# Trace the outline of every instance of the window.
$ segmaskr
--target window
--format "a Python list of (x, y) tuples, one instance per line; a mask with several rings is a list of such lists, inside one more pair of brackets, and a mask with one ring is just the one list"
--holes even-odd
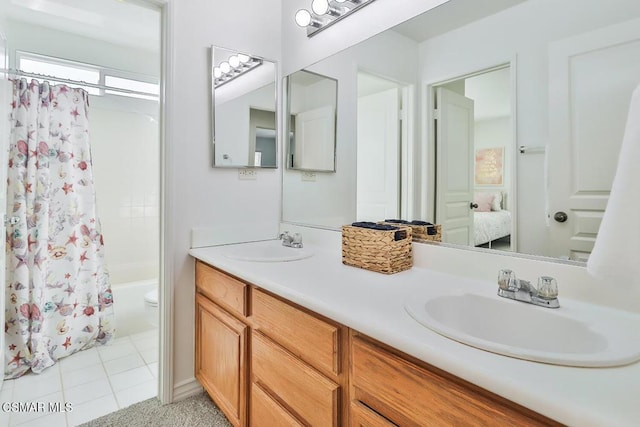
[[(115, 95), (157, 101), (159, 97), (159, 86), (157, 79), (140, 76), (135, 76), (127, 72), (51, 57), (24, 52), (16, 52), (18, 65), (18, 69), (24, 72), (47, 76), (49, 81), (53, 83), (65, 83), (85, 89), (89, 94), (101, 96), (106, 95)], [(83, 86), (83, 82), (96, 86)]]

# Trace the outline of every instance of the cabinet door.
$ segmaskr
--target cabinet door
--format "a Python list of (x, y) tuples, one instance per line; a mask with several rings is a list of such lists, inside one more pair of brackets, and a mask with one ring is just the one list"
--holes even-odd
[(234, 426), (247, 426), (246, 412), (247, 376), (246, 355), (247, 347), (248, 327), (200, 294), (196, 294), (196, 349), (195, 372), (196, 377)]

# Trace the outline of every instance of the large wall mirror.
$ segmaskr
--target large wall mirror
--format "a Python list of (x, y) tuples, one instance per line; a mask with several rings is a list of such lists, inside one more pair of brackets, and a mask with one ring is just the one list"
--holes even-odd
[[(443, 242), (467, 248), (479, 248), (585, 262), (593, 246), (614, 176), (632, 92), (640, 82), (640, 1), (616, 0), (605, 3), (594, 0), (509, 0), (487, 3), (453, 0), (304, 69), (333, 77), (339, 82), (337, 133), (337, 169), (331, 180), (318, 179), (309, 184), (284, 177), (283, 221), (335, 229), (352, 221), (396, 218), (424, 220), (443, 224)], [(293, 206), (302, 197), (304, 204)]]
[(240, 167), (277, 168), (278, 139), (276, 89), (276, 64), (263, 58), (237, 52), (214, 46), (211, 50), (211, 85), (212, 107), (213, 167)]

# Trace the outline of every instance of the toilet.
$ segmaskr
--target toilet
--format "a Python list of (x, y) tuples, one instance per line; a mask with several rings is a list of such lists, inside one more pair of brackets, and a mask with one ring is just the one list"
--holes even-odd
[(145, 312), (147, 320), (153, 326), (157, 327), (159, 323), (158, 295), (158, 290), (157, 288), (146, 293), (144, 297), (145, 305)]

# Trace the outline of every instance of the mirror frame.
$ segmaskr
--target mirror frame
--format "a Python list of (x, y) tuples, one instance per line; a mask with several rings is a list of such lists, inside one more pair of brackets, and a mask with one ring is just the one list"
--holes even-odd
[[(278, 93), (278, 62), (275, 60), (256, 55), (249, 54), (220, 46), (211, 45), (209, 49), (209, 83), (210, 91), (209, 98), (211, 126), (210, 127), (211, 155), (210, 163), (212, 168), (219, 169), (277, 169), (279, 166), (280, 148), (280, 131), (279, 121), (280, 113)], [(215, 135), (216, 122), (215, 117), (215, 101), (214, 68), (215, 60), (214, 52), (216, 48), (238, 53), (246, 55), (260, 60), (272, 63), (274, 67), (273, 83), (274, 87), (274, 103), (273, 103), (275, 118), (275, 132), (276, 138), (275, 151), (276, 149), (275, 158), (276, 161), (275, 166), (235, 165), (218, 165), (215, 161), (216, 146)]]
[[(305, 68), (294, 72), (284, 77), (285, 81), (284, 87), (286, 88), (286, 96), (284, 128), (284, 145), (283, 150), (285, 153), (285, 170), (319, 173), (335, 173), (337, 170), (337, 158), (338, 116), (338, 89), (339, 81), (334, 78), (326, 76), (322, 74), (311, 71)], [(301, 168), (294, 167), (290, 165), (289, 161), (291, 153), (290, 148), (291, 120), (291, 76), (298, 72), (304, 72), (330, 80), (334, 81), (336, 86), (335, 93), (334, 125), (333, 140), (333, 169), (323, 169)]]

